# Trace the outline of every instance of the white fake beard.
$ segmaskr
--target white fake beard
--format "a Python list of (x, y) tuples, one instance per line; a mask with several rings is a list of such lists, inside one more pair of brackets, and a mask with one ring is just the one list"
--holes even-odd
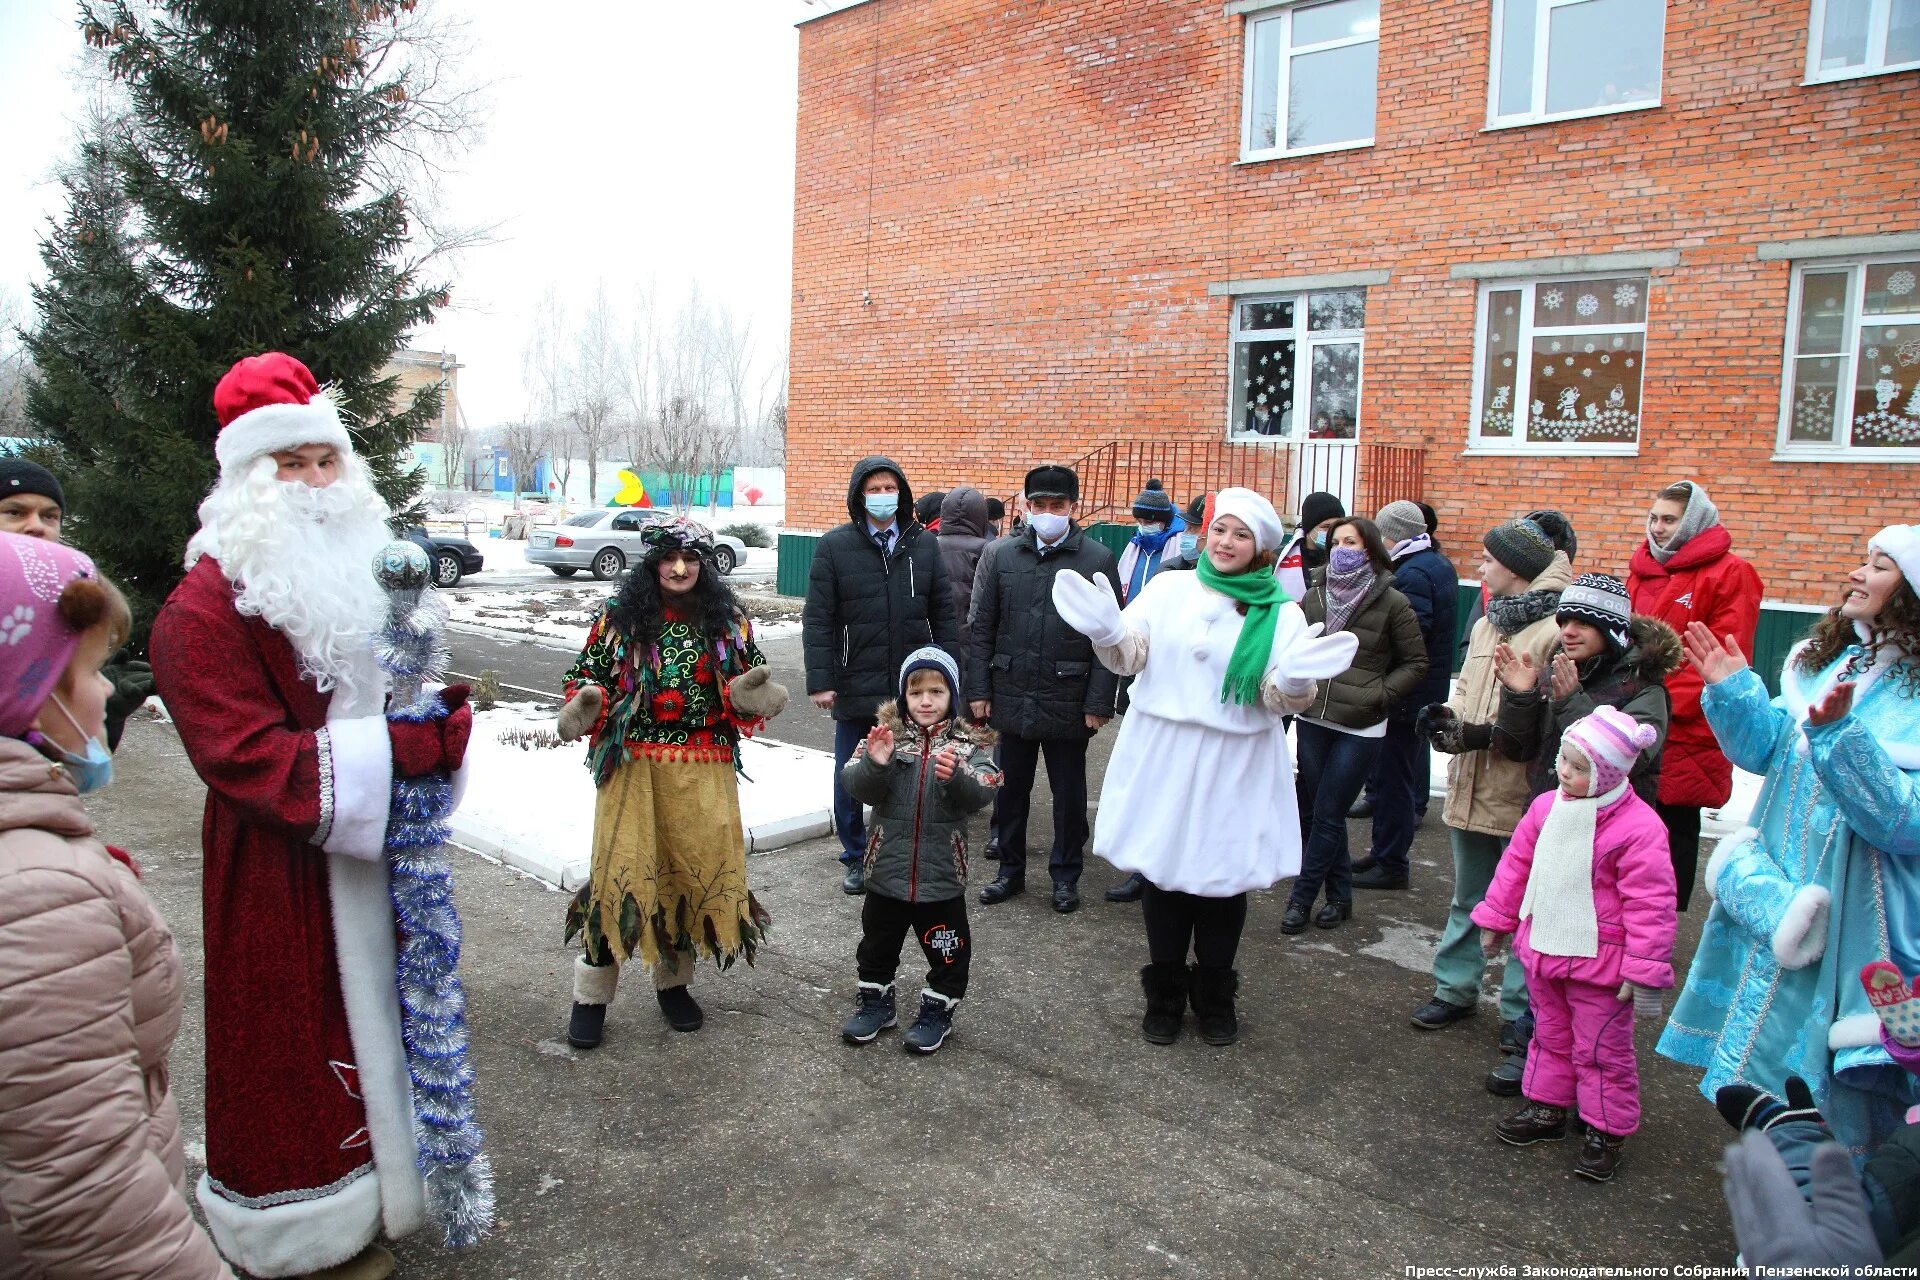
[(387, 523), (389, 510), (357, 459), (343, 454), (336, 482), (324, 488), (277, 480), (277, 465), (271, 456), (256, 459), (237, 475), (223, 477), (198, 509), (202, 525), (187, 547), (188, 567), (204, 555), (213, 556), (236, 589), (236, 607), (242, 615), (257, 616), (286, 636), (301, 659), (301, 671), (324, 693), (343, 686), (363, 700), (382, 689), (381, 675), (369, 649), (369, 638), (384, 619), (388, 596), (373, 576), (374, 557), (393, 538)]

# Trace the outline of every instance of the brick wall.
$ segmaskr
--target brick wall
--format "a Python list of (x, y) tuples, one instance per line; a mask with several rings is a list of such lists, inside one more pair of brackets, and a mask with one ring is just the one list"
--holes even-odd
[[(1675, 477), (1703, 478), (1775, 600), (1820, 601), (1880, 524), (1917, 518), (1913, 466), (1773, 462), (1790, 265), (1756, 260), (1761, 241), (1920, 230), (1920, 101), (1914, 72), (1803, 87), (1809, 0), (1669, 0), (1661, 108), (1485, 132), (1490, 5), (1483, 0), (1409, 0), (1381, 5), (1379, 120), (1372, 148), (1238, 165), (1242, 25), (1210, 0), (874, 0), (801, 27), (788, 483), (790, 525), (818, 530), (842, 519), (849, 463), (866, 452), (892, 453), (921, 490), (967, 482), (1004, 494), (1034, 460), (1070, 460), (1113, 438), (1218, 438), (1226, 423), (1229, 301), (1207, 295), (1209, 282), (1369, 269), (1392, 272), (1369, 292), (1361, 422), (1369, 440), (1425, 444), (1430, 495), (1450, 547), (1466, 552), (1487, 524), (1537, 504), (1564, 508), (1580, 530), (1584, 566), (1623, 568), (1651, 492)], [(1448, 278), (1453, 264), (1565, 254), (1679, 249), (1681, 265), (1652, 272), (1639, 457), (1463, 457), (1470, 427), (1476, 282)]]

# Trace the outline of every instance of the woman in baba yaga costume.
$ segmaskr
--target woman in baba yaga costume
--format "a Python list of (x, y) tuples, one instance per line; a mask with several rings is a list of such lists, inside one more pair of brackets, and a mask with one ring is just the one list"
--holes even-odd
[(644, 551), (592, 626), (582, 653), (567, 675), (557, 731), (563, 742), (589, 736), (588, 762), (598, 786), (590, 878), (567, 910), (566, 939), (583, 935), (585, 952), (576, 963), (568, 1041), (581, 1049), (598, 1045), (621, 965), (635, 957), (651, 968), (659, 1005), (674, 1030), (695, 1031), (704, 1015), (687, 989), (698, 954), (705, 951), (724, 968), (743, 956), (750, 964), (771, 920), (747, 889), (744, 838), (736, 780), (739, 742), (785, 708), (788, 690), (771, 680), (748, 618), (716, 566), (712, 536), (699, 525), (677, 517), (644, 530)]

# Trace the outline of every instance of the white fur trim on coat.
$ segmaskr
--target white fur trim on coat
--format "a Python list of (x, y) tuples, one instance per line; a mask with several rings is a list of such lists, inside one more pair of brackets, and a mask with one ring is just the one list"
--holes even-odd
[(1745, 843), (1758, 840), (1761, 834), (1756, 827), (1744, 826), (1724, 837), (1716, 844), (1707, 862), (1704, 879), (1704, 886), (1710, 898), (1718, 900), (1714, 885), (1718, 875), (1729, 859), (1734, 849)]
[(1880, 1044), (1881, 1019), (1874, 1013), (1847, 1015), (1831, 1024), (1828, 1034), (1828, 1048), (1836, 1051), (1848, 1048), (1869, 1046)]
[(395, 977), (397, 957), (394, 914), (390, 895), (388, 863), (333, 853), (328, 865), (337, 961), (380, 1194), (386, 1235), (395, 1239), (420, 1227), (425, 1219), (425, 1185), (418, 1170), (412, 1099)]
[(219, 1253), (238, 1268), (258, 1277), (300, 1276), (348, 1261), (373, 1241), (381, 1225), (379, 1175), (368, 1172), (325, 1196), (259, 1208), (243, 1206), (217, 1193), (204, 1173), (196, 1183), (196, 1195)]
[(383, 859), (392, 785), (392, 750), (386, 719), (381, 714), (328, 721), (326, 742), (329, 760), (325, 762), (331, 781), (331, 821), (321, 848), (331, 854), (345, 854), (364, 859)]
[(1830, 891), (1819, 885), (1806, 885), (1795, 893), (1771, 939), (1772, 954), (1783, 969), (1799, 970), (1818, 960), (1824, 951), (1831, 900)]
[(246, 411), (219, 431), (216, 438), (216, 457), (224, 473), (229, 473), (266, 454), (315, 444), (328, 445), (343, 453), (352, 452), (351, 440), (332, 401), (323, 394), (314, 397), (306, 404), (268, 404)]
[(589, 965), (583, 957), (576, 955), (574, 973), (573, 998), (576, 1003), (587, 1005), (609, 1005), (613, 1002), (617, 987), (619, 966), (615, 964), (600, 966)]

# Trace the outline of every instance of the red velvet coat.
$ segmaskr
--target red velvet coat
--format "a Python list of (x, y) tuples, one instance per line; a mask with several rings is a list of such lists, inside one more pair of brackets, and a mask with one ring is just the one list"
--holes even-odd
[[(1715, 525), (1696, 535), (1662, 566), (1643, 541), (1633, 555), (1627, 578), (1633, 613), (1653, 616), (1683, 635), (1691, 621), (1705, 622), (1717, 637), (1735, 636), (1744, 651), (1751, 656), (1763, 590), (1761, 578), (1749, 563), (1730, 552), (1731, 538), (1724, 526)], [(1705, 807), (1723, 806), (1732, 793), (1732, 768), (1708, 726), (1700, 705), (1702, 680), (1688, 663), (1668, 676), (1665, 684), (1672, 703), (1669, 732), (1662, 756), (1658, 800), (1667, 805)]]
[(301, 674), (292, 645), (265, 622), (238, 613), (230, 585), (212, 558), (196, 563), (157, 616), (150, 646), (155, 682), (207, 792), (203, 824), (208, 1172), (199, 1189), (216, 1241), (231, 1260), (257, 1275), (301, 1274), (352, 1257), (382, 1225), (393, 1235), (417, 1225), (410, 1109), (403, 1054), (396, 1060), (398, 1019), (392, 969), (393, 925), (382, 845), (391, 757), (383, 720), (328, 721), (331, 698)]

